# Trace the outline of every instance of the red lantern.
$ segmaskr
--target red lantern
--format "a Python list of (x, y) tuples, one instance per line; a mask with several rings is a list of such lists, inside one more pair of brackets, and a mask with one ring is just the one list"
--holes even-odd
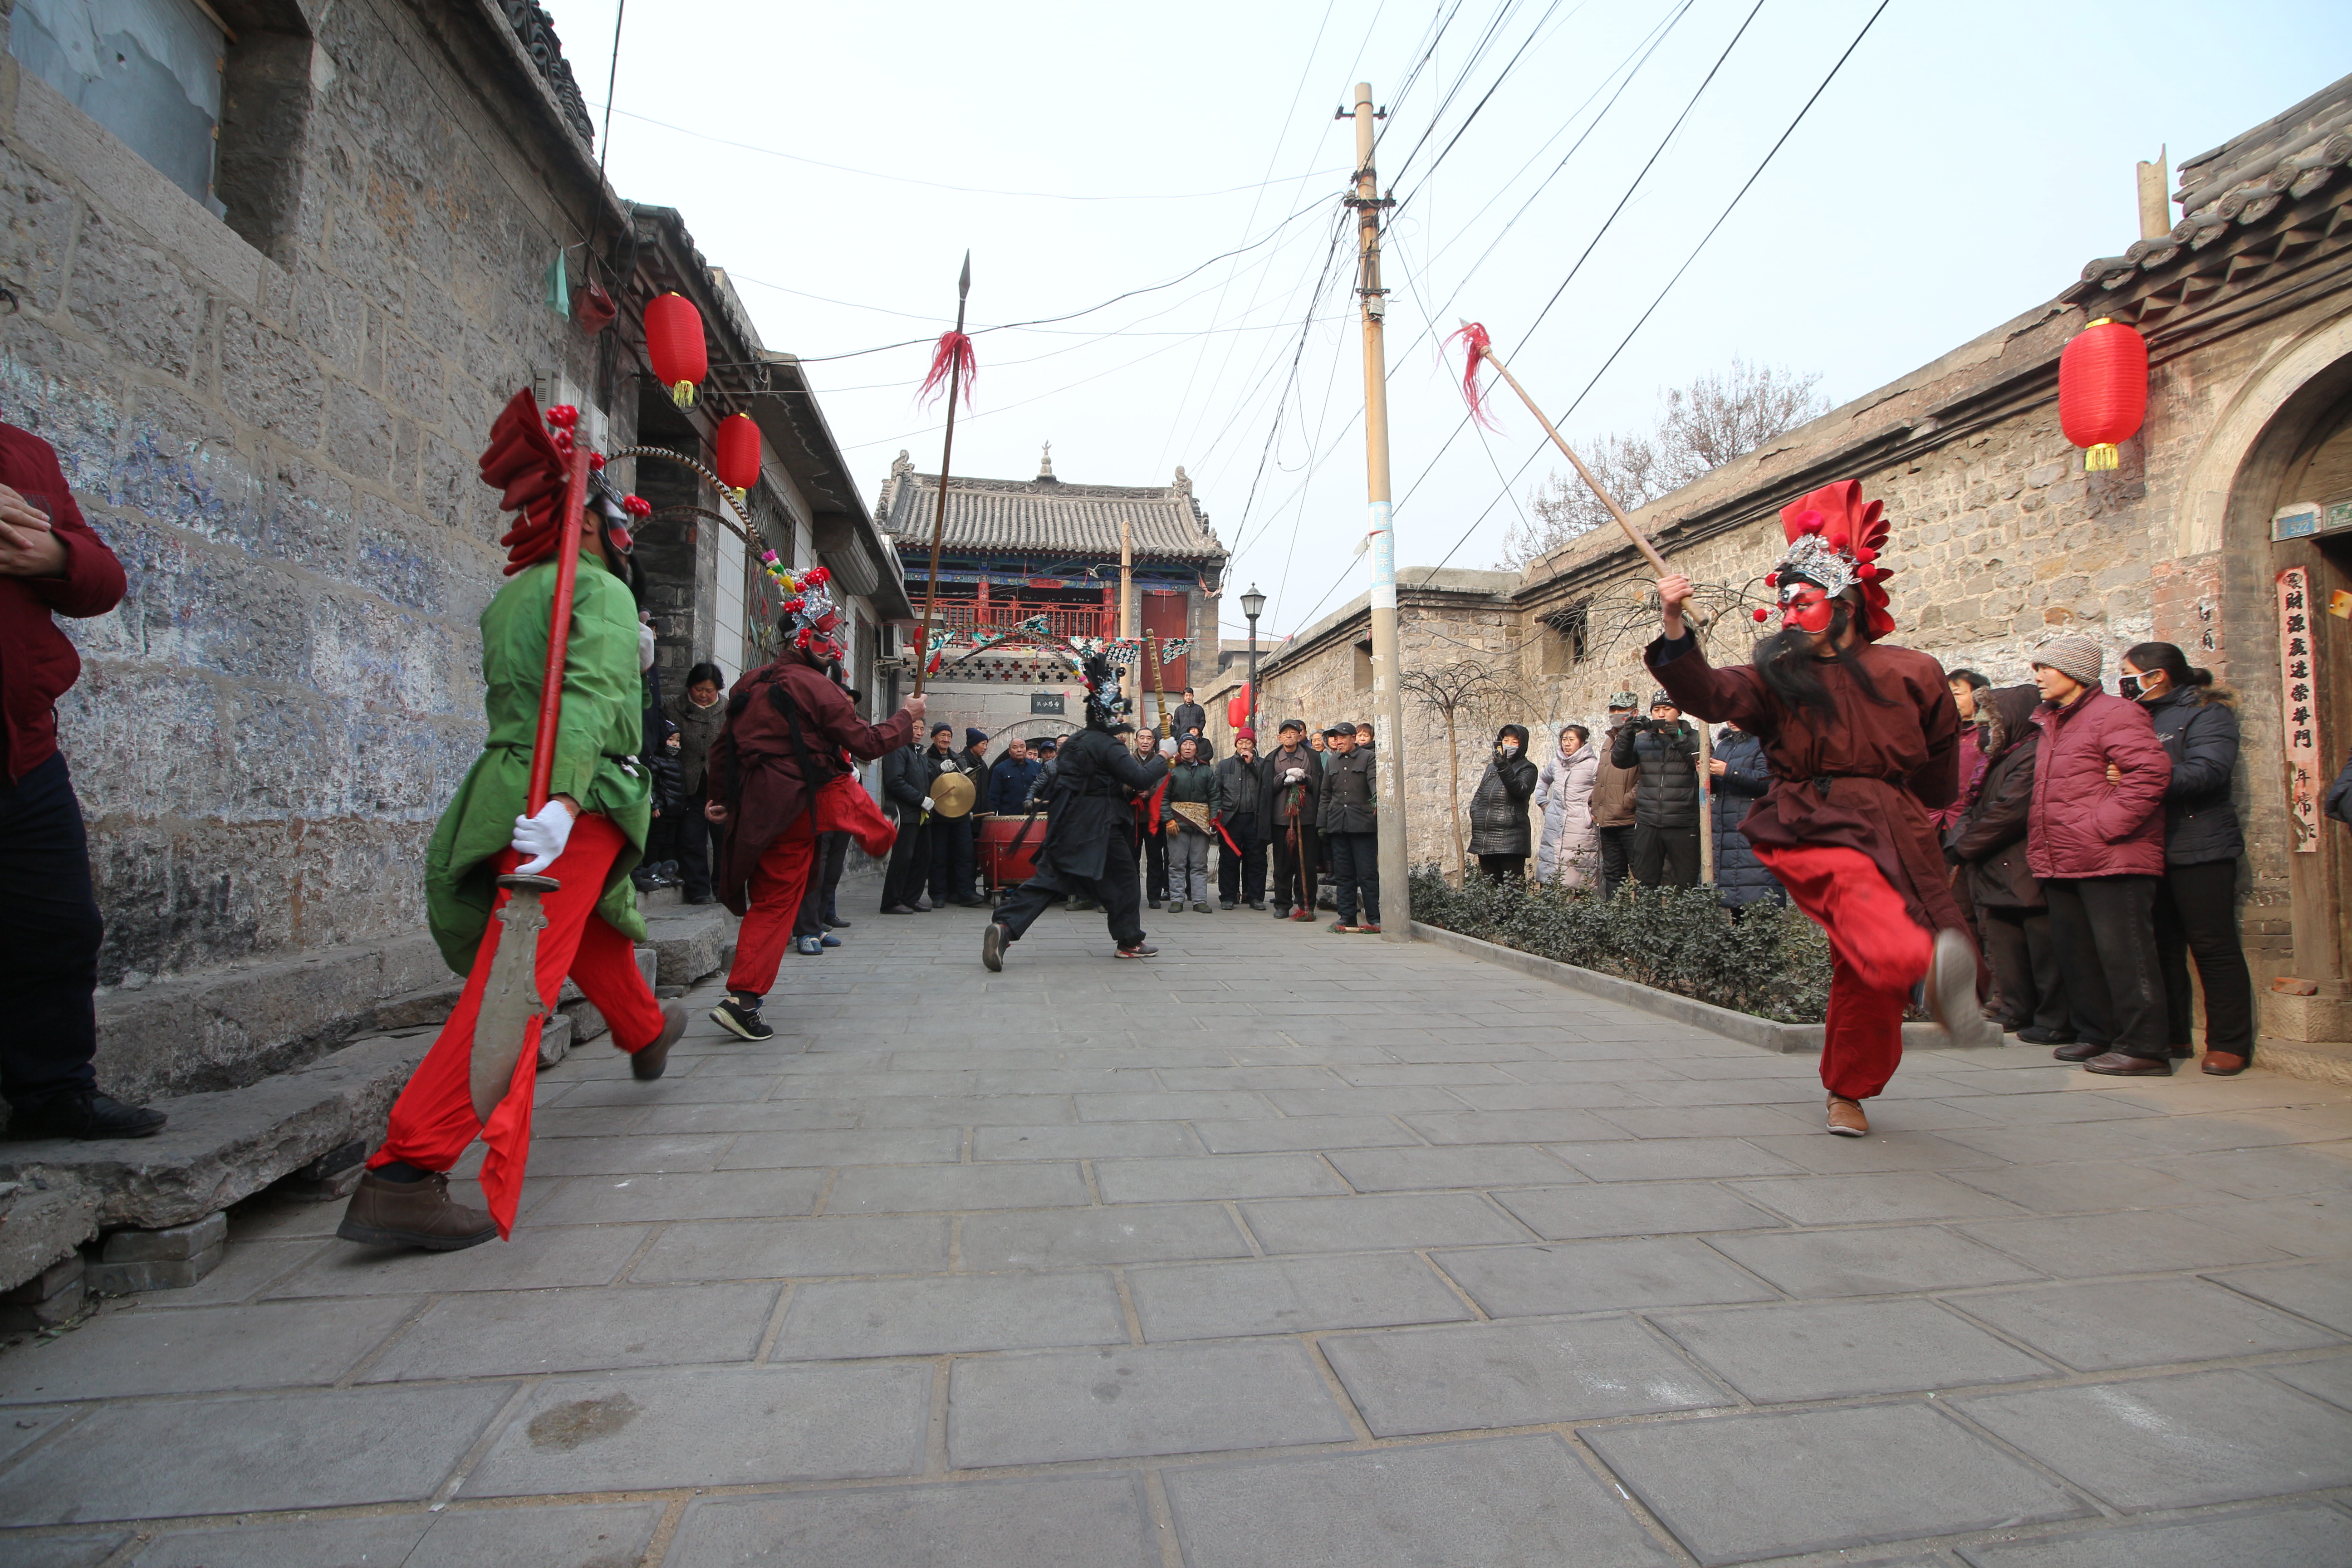
[(1229, 700), (1227, 712), (1229, 726), (1236, 730), (1247, 725), (1250, 709), (1251, 694), (1247, 683), (1244, 683)]
[(707, 375), (709, 360), (702, 321), (697, 309), (684, 297), (673, 291), (659, 296), (646, 306), (644, 321), (648, 358), (655, 374), (682, 409), (693, 403), (696, 384)]
[(2112, 470), (2119, 465), (2118, 444), (2138, 432), (2144, 420), (2147, 398), (2148, 356), (2145, 341), (2134, 328), (2104, 317), (2092, 322), (2064, 346), (2059, 368), (2059, 408), (2062, 429), (2070, 442), (2085, 449), (2085, 471)]
[(761, 473), (761, 434), (758, 426), (748, 415), (738, 413), (720, 422), (715, 434), (716, 470), (722, 483), (740, 495), (758, 482)]

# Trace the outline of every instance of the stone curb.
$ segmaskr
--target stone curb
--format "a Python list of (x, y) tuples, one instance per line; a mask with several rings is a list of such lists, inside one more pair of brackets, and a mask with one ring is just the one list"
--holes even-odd
[[(1414, 921), (1410, 927), (1412, 937), (1489, 963), (1496, 963), (1546, 981), (1780, 1054), (1818, 1053), (1822, 1049), (1823, 1025), (1780, 1024), (1612, 976)], [(1938, 1048), (1949, 1043), (1941, 1028), (1931, 1023), (1906, 1023), (1902, 1026), (1906, 1049)], [(1999, 1045), (2001, 1039), (1988, 1024), (1985, 1046)]]

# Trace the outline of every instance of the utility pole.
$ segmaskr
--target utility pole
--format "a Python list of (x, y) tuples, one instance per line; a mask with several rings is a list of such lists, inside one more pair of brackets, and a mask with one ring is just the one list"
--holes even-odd
[(1380, 249), (1381, 212), (1393, 202), (1380, 195), (1373, 164), (1376, 113), (1369, 83), (1355, 86), (1353, 109), (1357, 155), (1356, 195), (1348, 202), (1357, 212), (1360, 235), (1360, 297), (1364, 367), (1370, 559), (1370, 611), (1376, 737), (1375, 769), (1379, 792), (1378, 856), (1383, 937), (1391, 942), (1410, 941), (1409, 863), (1404, 792), (1403, 720), (1383, 331), (1386, 293), (1381, 285)]

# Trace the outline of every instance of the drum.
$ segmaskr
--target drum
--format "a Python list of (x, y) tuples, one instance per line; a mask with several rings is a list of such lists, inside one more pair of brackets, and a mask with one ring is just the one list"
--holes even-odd
[(999, 816), (982, 819), (977, 824), (976, 852), (983, 880), (992, 895), (1019, 885), (1034, 874), (1034, 858), (1045, 839), (1048, 820), (1042, 812), (1033, 820), (1024, 816)]

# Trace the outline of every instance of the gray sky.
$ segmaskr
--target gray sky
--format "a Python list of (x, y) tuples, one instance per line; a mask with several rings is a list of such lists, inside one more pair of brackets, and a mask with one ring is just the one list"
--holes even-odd
[[(680, 208), (708, 258), (730, 271), (768, 345), (814, 359), (813, 380), (870, 499), (898, 450), (936, 470), (940, 413), (914, 404), (929, 342), (952, 317), (958, 263), (973, 251), (973, 326), (1070, 315), (1131, 290), (1190, 279), (1051, 326), (979, 333), (975, 414), (958, 420), (957, 472), (1025, 479), (1047, 437), (1064, 480), (1152, 485), (1185, 465), (1234, 560), (1234, 588), (1255, 580), (1271, 600), (1261, 631), (1289, 633), (1363, 589), (1362, 369), (1349, 289), (1352, 237), (1332, 251), (1353, 131), (1331, 117), (1360, 79), (1391, 110), (1377, 163), (1400, 204), (1389, 240), (1389, 355), (1400, 565), (1493, 565), (1516, 510), (1552, 464), (1524, 409), (1497, 408), (1498, 433), (1464, 430), (1456, 373), (1433, 342), (1462, 316), (1485, 321), (1523, 381), (1576, 437), (1650, 422), (1660, 391), (1739, 357), (1820, 374), (1833, 402), (1857, 396), (2046, 299), (2137, 237), (2132, 165), (2168, 143), (2176, 165), (2352, 70), (2352, 6), (2303, 0), (2238, 0), (2227, 36), (2269, 42), (2212, 58), (2216, 7), (2149, 0), (2120, 28), (2112, 9), (2062, 0), (1893, 1), (1745, 197), (1604, 374), (1605, 363), (1869, 20), (1878, 0), (1205, 0), (1175, 8), (1087, 5), (812, 5), (728, 0), (658, 8), (639, 1), (623, 36), (608, 168), (624, 195)], [(602, 116), (614, 0), (546, 0), (593, 113)]]

